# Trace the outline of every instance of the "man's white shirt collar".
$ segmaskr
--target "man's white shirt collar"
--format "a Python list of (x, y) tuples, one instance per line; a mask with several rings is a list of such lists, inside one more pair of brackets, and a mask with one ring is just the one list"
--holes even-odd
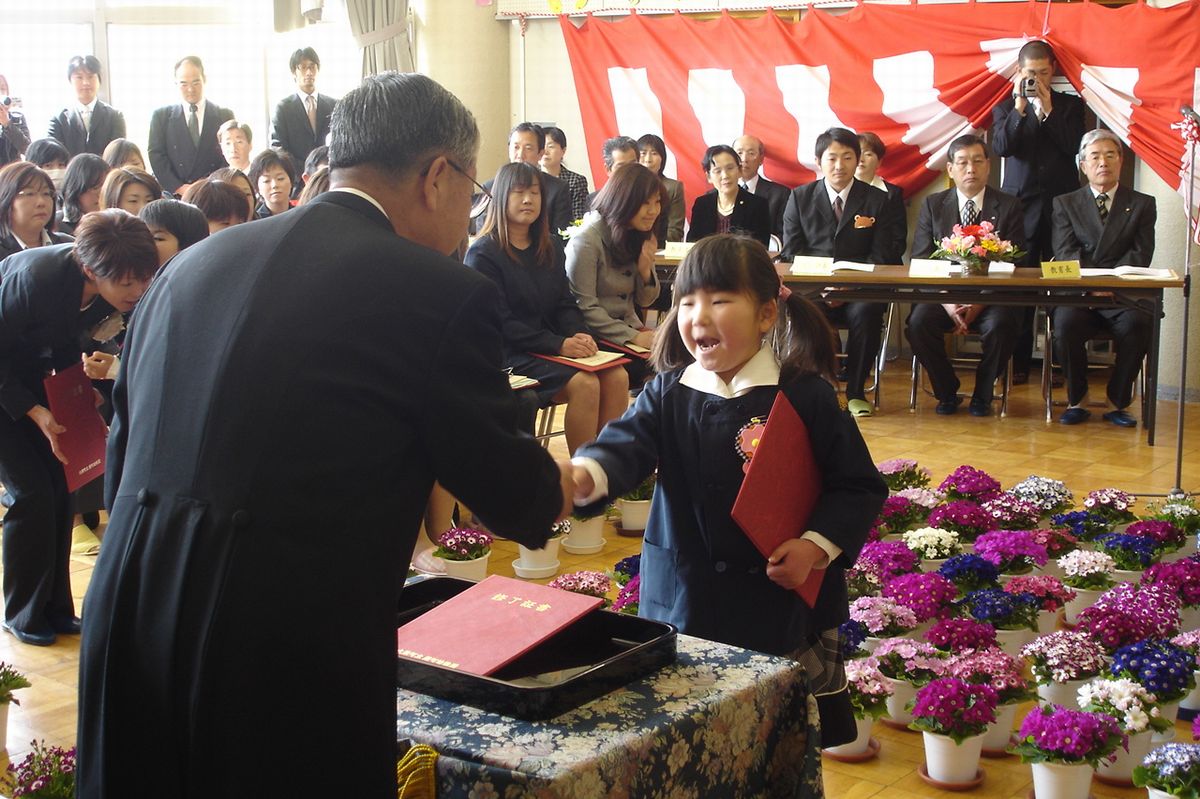
[(854, 178), (849, 182), (843, 190), (839, 192), (834, 190), (828, 181), (823, 179), (829, 199), (830, 204), (833, 205), (836, 198), (840, 196), (842, 199), (844, 207), (848, 200), (848, 194), (854, 183)]
[(314, 100), (314, 102), (318, 100), (318, 95), (315, 91), (311, 94), (308, 94), (298, 89), (297, 94), (301, 101), (303, 106), (307, 109), (307, 98), (311, 96)]
[(339, 187), (331, 189), (329, 191), (345, 192), (359, 197), (369, 202), (381, 212), (389, 222), (391, 221), (382, 205), (373, 197), (367, 193), (359, 189), (351, 187)]
[(81, 113), (86, 112), (90, 114), (94, 112), (99, 98), (95, 98), (88, 104), (82, 104), (77, 102), (77, 106), (76, 110)]
[(758, 184), (760, 176), (756, 173), (752, 178), (742, 181), (744, 188), (751, 193), (756, 193), (756, 188)]
[(758, 387), (767, 386), (775, 386), (779, 384), (780, 368), (773, 352), (768, 346), (763, 346), (733, 377), (728, 384), (715, 373), (705, 369), (695, 362), (685, 368), (680, 379), (681, 384), (698, 391), (727, 399), (739, 397)]
[(984, 198), (986, 191), (986, 187), (972, 197), (968, 197), (960, 190), (955, 189), (958, 201), (959, 215), (961, 219), (963, 209), (966, 203), (969, 199), (974, 201), (977, 213), (982, 214)]
[[(1108, 203), (1112, 203), (1115, 194), (1119, 187), (1119, 183), (1104, 192), (1108, 199)], [(1089, 188), (1092, 192), (1094, 198), (1098, 198), (1101, 192), (1089, 184)]]

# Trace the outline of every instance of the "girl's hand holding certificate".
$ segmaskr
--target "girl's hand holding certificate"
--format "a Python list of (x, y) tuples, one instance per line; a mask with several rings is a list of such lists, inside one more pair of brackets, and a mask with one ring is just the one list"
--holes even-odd
[(826, 552), (818, 545), (810, 540), (796, 538), (782, 544), (769, 556), (766, 572), (768, 578), (781, 587), (791, 590), (796, 589), (806, 581), (812, 569), (827, 557)]

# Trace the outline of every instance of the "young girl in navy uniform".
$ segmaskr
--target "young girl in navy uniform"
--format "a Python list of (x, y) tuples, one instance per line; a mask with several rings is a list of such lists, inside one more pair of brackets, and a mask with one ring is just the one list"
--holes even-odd
[[(821, 713), (822, 748), (854, 740), (855, 730), (837, 638), (837, 627), (849, 617), (844, 570), (854, 562), (888, 493), (854, 421), (839, 404), (834, 382), (835, 354), (832, 330), (814, 305), (783, 288), (765, 247), (750, 238), (718, 234), (696, 244), (679, 265), (673, 305), (654, 338), (653, 358), (658, 374), (621, 418), (609, 423), (595, 441), (579, 449), (575, 457), (576, 503), (588, 508), (628, 492), (658, 467), (658, 483), (642, 548), (640, 615), (674, 624), (687, 634), (802, 661)], [(823, 486), (807, 526), (765, 560), (730, 516), (759, 425), (764, 423), (779, 391), (783, 392), (807, 427)], [(793, 589), (804, 582), (812, 568), (826, 568), (815, 608), (810, 608)]]

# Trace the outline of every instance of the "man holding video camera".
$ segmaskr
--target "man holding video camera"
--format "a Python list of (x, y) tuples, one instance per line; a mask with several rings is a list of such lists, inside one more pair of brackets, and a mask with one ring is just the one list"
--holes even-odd
[[(1019, 198), (1024, 210), (1024, 223), (1028, 252), (1027, 262), (1033, 265), (1051, 258), (1052, 201), (1055, 196), (1077, 190), (1081, 185), (1075, 157), (1084, 129), (1084, 102), (1077, 96), (1052, 90), (1050, 85), (1058, 64), (1053, 49), (1045, 41), (1031, 40), (1018, 53), (1018, 69), (1013, 81), (1013, 94), (994, 107), (990, 139), (993, 150), (1004, 159), (1002, 190)], [(1014, 382), (1025, 382), (1028, 376), (1032, 347), (1032, 311), (1030, 307), (1021, 328), (1014, 356)]]

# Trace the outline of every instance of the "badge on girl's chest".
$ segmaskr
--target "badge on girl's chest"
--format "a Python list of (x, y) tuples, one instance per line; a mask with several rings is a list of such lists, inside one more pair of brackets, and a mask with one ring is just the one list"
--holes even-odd
[(757, 416), (752, 418), (738, 430), (736, 437), (735, 448), (743, 463), (743, 473), (748, 472), (751, 460), (758, 446), (766, 427), (766, 417)]

